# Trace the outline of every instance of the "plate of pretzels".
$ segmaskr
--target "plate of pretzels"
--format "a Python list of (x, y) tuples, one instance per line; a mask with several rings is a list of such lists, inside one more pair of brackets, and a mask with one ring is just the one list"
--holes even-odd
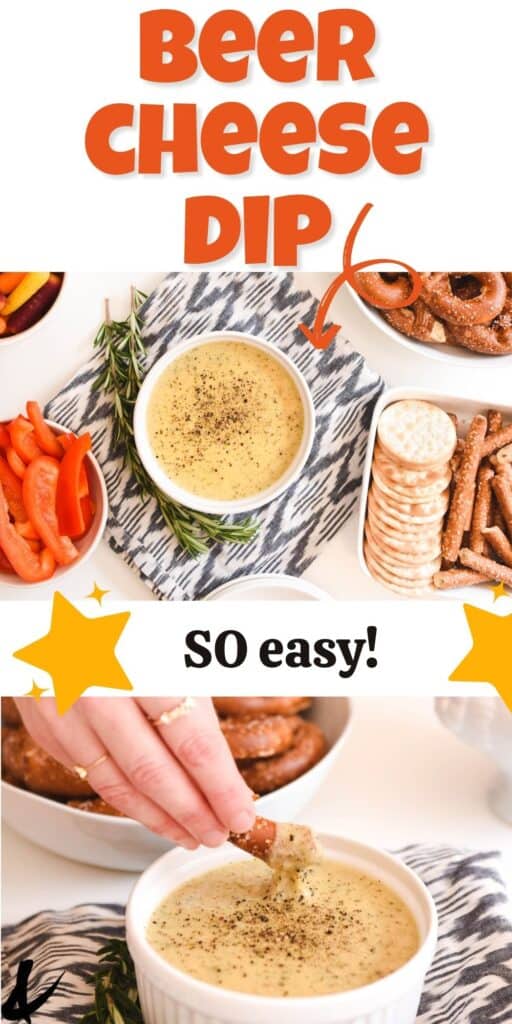
[[(13, 829), (33, 842), (75, 860), (106, 867), (133, 871), (142, 869), (172, 844), (151, 833), (137, 822), (122, 816), (93, 792), (88, 782), (63, 766), (39, 747), (24, 728), (13, 698), (2, 698), (2, 785), (3, 819)], [(274, 697), (215, 697), (214, 701), (222, 731), (244, 778), (257, 796), (259, 813), (280, 820), (291, 820), (314, 796), (347, 736), (350, 719), (350, 701), (346, 698)]]
[(480, 361), (486, 357), (509, 357), (512, 364), (512, 272), (426, 272), (421, 274), (423, 286), (420, 296), (409, 306), (407, 300), (413, 286), (408, 273), (362, 272), (357, 273), (358, 292), (352, 291), (355, 301), (370, 320), (399, 344), (433, 358), (455, 362)]

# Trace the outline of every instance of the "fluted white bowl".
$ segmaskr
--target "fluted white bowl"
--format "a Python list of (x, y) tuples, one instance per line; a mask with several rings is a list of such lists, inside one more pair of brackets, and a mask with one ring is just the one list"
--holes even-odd
[(233, 860), (247, 857), (228, 843), (214, 851), (201, 849), (192, 854), (179, 850), (168, 853), (153, 864), (136, 883), (128, 904), (126, 918), (127, 943), (135, 965), (139, 992), (145, 1024), (268, 1024), (277, 1021), (283, 1024), (414, 1024), (426, 973), (433, 959), (437, 933), (436, 910), (430, 894), (419, 878), (399, 860), (378, 849), (342, 837), (322, 835), (320, 839), (328, 856), (379, 879), (393, 890), (408, 906), (417, 924), (420, 940), (418, 952), (397, 971), (367, 986), (339, 994), (294, 998), (255, 996), (227, 990), (199, 981), (170, 965), (149, 945), (145, 934), (148, 921), (154, 909), (169, 892), (191, 878)]

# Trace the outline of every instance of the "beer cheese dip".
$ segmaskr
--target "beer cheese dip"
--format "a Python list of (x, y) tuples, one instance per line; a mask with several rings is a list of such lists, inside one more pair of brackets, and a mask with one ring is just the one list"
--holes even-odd
[(260, 348), (243, 342), (219, 340), (194, 347), (169, 364), (158, 379), (149, 400), (147, 422), (149, 443), (162, 470), (172, 481), (185, 490), (202, 497), (228, 501), (245, 498), (266, 490), (283, 476), (299, 451), (304, 432), (304, 409), (299, 391), (288, 369), (271, 354)]
[(171, 892), (152, 914), (147, 929), (147, 941), (168, 963), (202, 981), (233, 991), (265, 996), (300, 997), (343, 992), (369, 984), (395, 971), (409, 960), (419, 949), (419, 936), (413, 916), (401, 899), (382, 882), (338, 861), (323, 859), (302, 871), (301, 884), (293, 895), (273, 886), (273, 872), (260, 861), (254, 859), (233, 862), (192, 879)]

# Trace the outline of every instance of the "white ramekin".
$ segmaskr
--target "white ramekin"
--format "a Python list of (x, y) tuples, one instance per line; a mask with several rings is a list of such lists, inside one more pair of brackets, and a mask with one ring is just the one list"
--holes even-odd
[[(308, 386), (302, 374), (293, 362), (274, 345), (261, 338), (249, 334), (231, 331), (219, 331), (194, 336), (182, 342), (172, 345), (168, 352), (156, 362), (146, 377), (137, 398), (134, 414), (134, 431), (137, 448), (142, 461), (148, 473), (163, 493), (179, 503), (197, 511), (223, 515), (252, 511), (265, 505), (284, 492), (299, 476), (309, 456), (314, 438), (315, 420), (314, 406)], [(170, 364), (187, 352), (198, 346), (221, 341), (244, 343), (263, 350), (284, 366), (294, 381), (301, 397), (304, 413), (304, 434), (297, 454), (285, 473), (270, 487), (245, 498), (234, 500), (218, 500), (203, 497), (181, 488), (163, 471), (154, 454), (149, 441), (147, 425), (148, 405), (157, 380)]]
[(63, 294), (67, 289), (67, 280), (68, 274), (62, 271), (62, 279), (61, 286), (54, 301), (44, 314), (31, 326), (24, 330), (12, 335), (0, 339), (0, 352), (6, 349), (22, 342), (34, 336), (43, 325), (47, 325), (48, 321), (60, 306)]
[(420, 948), (413, 958), (392, 974), (363, 988), (338, 994), (303, 998), (280, 998), (249, 995), (221, 989), (199, 981), (171, 966), (152, 949), (144, 934), (152, 911), (169, 892), (191, 878), (234, 859), (243, 859), (246, 855), (226, 844), (215, 851), (202, 849), (192, 854), (179, 850), (172, 851), (159, 859), (140, 877), (131, 894), (126, 913), (126, 930), (128, 947), (135, 964), (139, 994), (146, 1024), (268, 1024), (277, 1021), (283, 1024), (414, 1024), (425, 976), (434, 955), (437, 933), (437, 916), (432, 898), (419, 878), (401, 862), (387, 853), (345, 838), (324, 835), (320, 838), (328, 855), (381, 880), (404, 900), (416, 920), (420, 937)]
[[(102, 471), (95, 456), (89, 451), (85, 457), (90, 486), (91, 498), (95, 506), (95, 515), (90, 527), (86, 534), (74, 542), (79, 554), (75, 561), (65, 566), (58, 565), (51, 579), (36, 583), (27, 583), (16, 575), (10, 573), (0, 572), (0, 586), (23, 588), (28, 592), (51, 583), (60, 584), (63, 577), (67, 575), (90, 558), (98, 547), (106, 527), (108, 511), (108, 494)], [(47, 419), (46, 423), (58, 434), (67, 433), (67, 428)]]

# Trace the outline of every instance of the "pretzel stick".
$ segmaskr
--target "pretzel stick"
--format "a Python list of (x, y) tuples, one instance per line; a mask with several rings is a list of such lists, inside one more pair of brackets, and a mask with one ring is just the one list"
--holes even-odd
[(512, 442), (512, 424), (495, 433), (488, 436), (485, 441), (482, 448), (482, 457), (487, 457), (506, 445)]
[(497, 474), (492, 483), (493, 489), (505, 521), (506, 528), (509, 538), (512, 539), (512, 487), (508, 477)]
[(503, 419), (502, 414), (498, 410), (490, 409), (487, 414), (488, 426), (488, 436), (497, 434), (502, 428), (503, 424)]
[(475, 585), (488, 581), (488, 577), (482, 574), (469, 569), (459, 569), (455, 568), (435, 573), (433, 577), (433, 583), (436, 588), (440, 590), (446, 590)]
[(502, 582), (512, 588), (512, 568), (497, 563), (492, 560), (480, 555), (476, 554), (469, 549), (465, 548), (460, 551), (459, 557), (462, 564), (478, 573), (484, 574), (488, 580), (492, 580), (498, 582)]
[(491, 484), (494, 477), (494, 471), (489, 465), (484, 463), (478, 471), (475, 502), (473, 508), (470, 531), (470, 549), (479, 554), (489, 554), (489, 547), (481, 532), (490, 525), (491, 508), (493, 493)]
[(241, 834), (230, 833), (229, 839), (234, 845), (248, 853), (268, 863), (272, 848), (274, 844), (276, 836), (277, 826), (275, 822), (261, 817), (256, 817), (253, 827), (249, 832)]
[(468, 431), (459, 469), (456, 476), (455, 488), (452, 497), (442, 544), (443, 557), (449, 562), (455, 563), (462, 543), (468, 507), (471, 503), (471, 498), (481, 458), (481, 454), (487, 428), (487, 420), (485, 416), (477, 415), (473, 420)]
[(278, 869), (283, 866), (290, 866), (297, 871), (317, 861), (320, 854), (320, 846), (314, 833), (308, 826), (275, 822), (266, 818), (256, 817), (253, 827), (249, 832), (242, 834), (230, 833), (229, 840), (237, 847), (267, 863), (271, 867)]
[(512, 545), (503, 531), (496, 526), (492, 526), (484, 529), (482, 532), (492, 548), (505, 564), (512, 567)]

